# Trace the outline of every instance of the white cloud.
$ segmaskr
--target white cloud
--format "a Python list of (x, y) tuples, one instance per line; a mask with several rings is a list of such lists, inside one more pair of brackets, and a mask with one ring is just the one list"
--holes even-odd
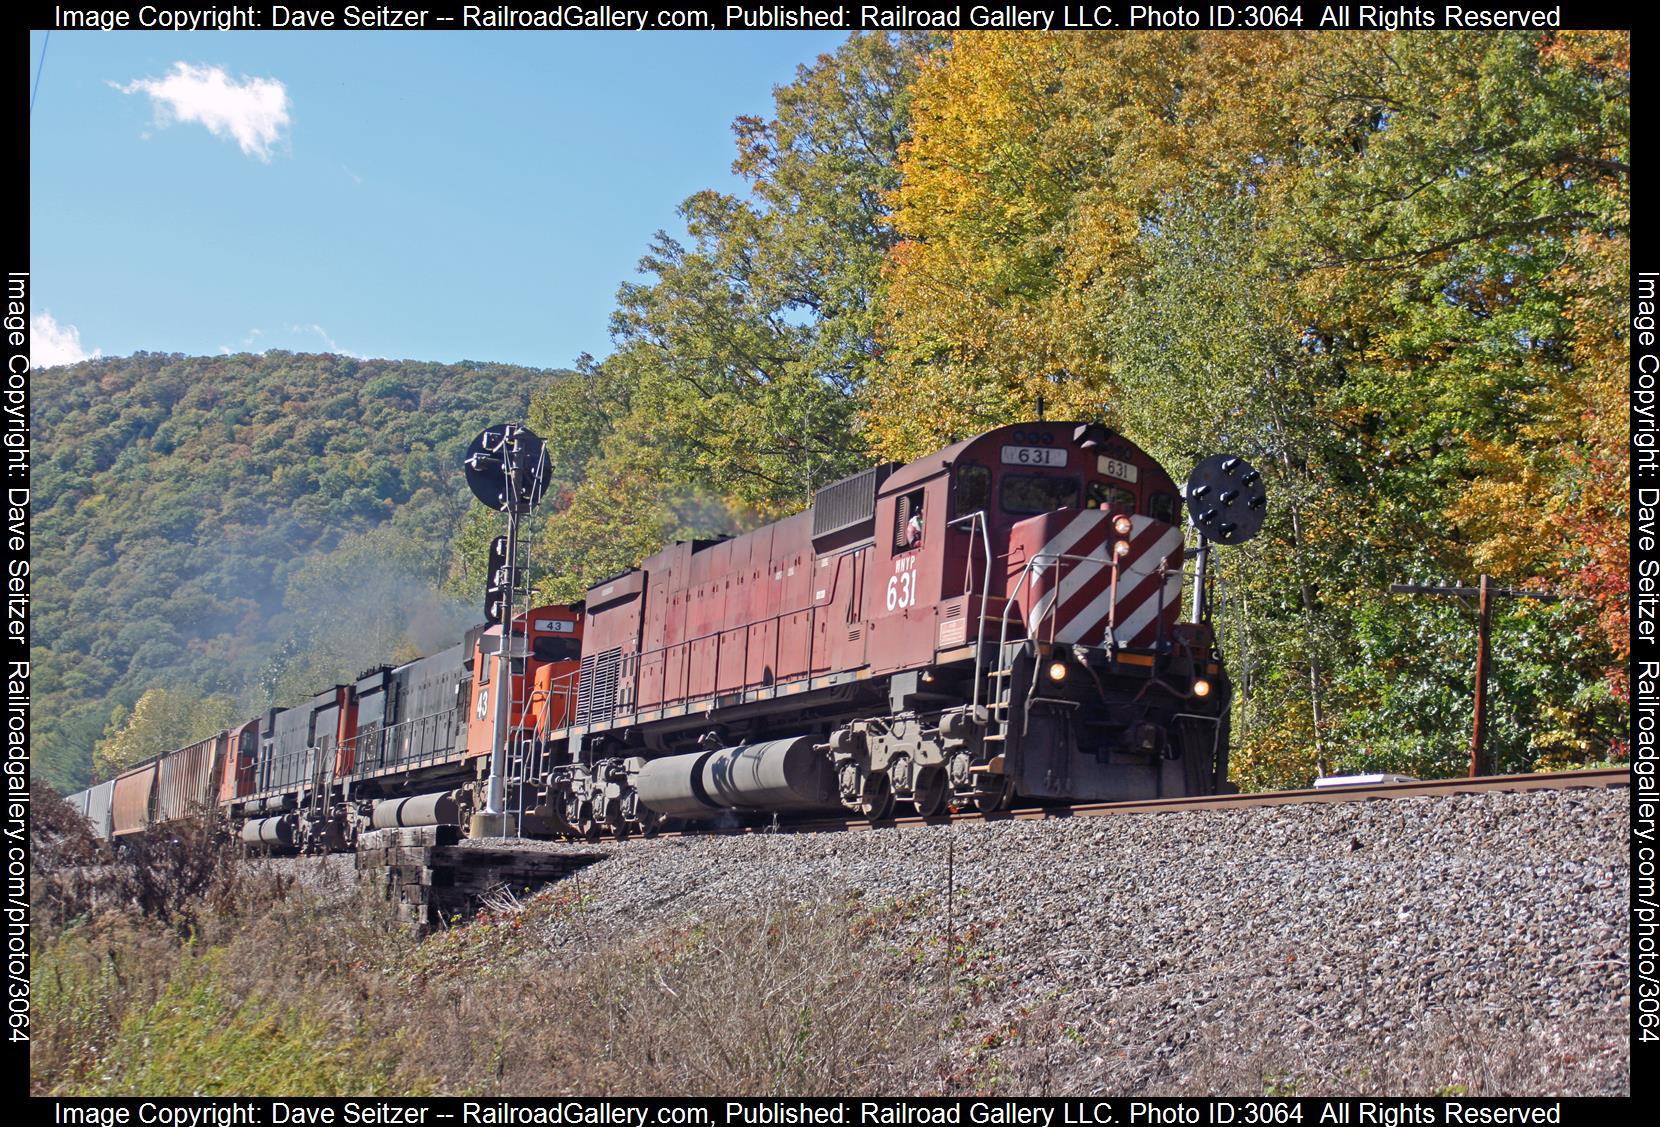
[(314, 334), (320, 338), (329, 352), (357, 359), (363, 358), (358, 354), (342, 348), (320, 324), (313, 323), (308, 325), (290, 324), (286, 327), (289, 332), (302, 335)]
[(162, 79), (141, 79), (118, 89), (127, 94), (148, 93), (155, 106), (159, 125), (175, 120), (200, 123), (217, 137), (234, 139), (245, 154), (269, 162), (271, 146), (277, 143), (290, 122), (288, 93), (283, 83), (273, 78), (231, 78), (222, 67), (197, 66), (181, 61)]
[(73, 325), (60, 325), (49, 312), (42, 311), (31, 316), (31, 335), (30, 358), (33, 369), (74, 363), (101, 356), (101, 350), (93, 350), (89, 355), (83, 347), (78, 328)]

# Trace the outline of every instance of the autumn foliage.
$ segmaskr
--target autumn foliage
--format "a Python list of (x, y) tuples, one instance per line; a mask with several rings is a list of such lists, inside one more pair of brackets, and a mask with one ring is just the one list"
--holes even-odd
[(1506, 770), (1593, 761), (1618, 752), (1627, 731), (1629, 477), (1624, 386), (1629, 347), (1630, 63), (1627, 33), (1170, 33), (858, 35), (775, 91), (775, 116), (739, 119), (735, 169), (752, 187), (747, 199), (702, 192), (683, 204), (690, 242), (659, 235), (618, 301), (612, 355), (539, 398), (535, 410), (565, 457), (566, 507), (548, 526), (549, 592), (569, 595), (675, 536), (733, 530), (806, 504), (816, 486), (879, 458), (912, 458), (985, 428), (1036, 414), (1107, 419), (1182, 475), (1196, 457), (1227, 448), (1263, 467), (1274, 503), (1265, 535), (1220, 562), (1216, 611), (1236, 678), (1236, 774), (1249, 785), (1292, 784), (1333, 769), (1456, 771), (1465, 756), (1475, 632), (1469, 607), (1388, 595), (1390, 582), (1490, 575), (1505, 584), (1558, 591), (1562, 603), (1503, 602), (1497, 616), (1491, 766)]

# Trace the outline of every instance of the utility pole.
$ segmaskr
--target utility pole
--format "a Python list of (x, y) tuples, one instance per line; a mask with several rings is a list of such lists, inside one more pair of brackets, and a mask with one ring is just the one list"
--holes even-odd
[(1482, 573), (1476, 587), (1446, 585), (1390, 584), (1390, 593), (1435, 596), (1477, 597), (1478, 601), (1478, 633), (1475, 672), (1472, 737), (1470, 747), (1469, 775), (1474, 778), (1480, 774), (1484, 746), (1487, 685), (1490, 653), (1491, 600), (1496, 597), (1525, 598), (1541, 601), (1559, 601), (1561, 597), (1553, 592), (1494, 587), (1489, 575)]

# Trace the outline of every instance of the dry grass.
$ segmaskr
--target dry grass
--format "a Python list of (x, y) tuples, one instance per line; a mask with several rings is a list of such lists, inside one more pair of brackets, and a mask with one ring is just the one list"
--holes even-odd
[[(417, 941), (375, 901), (314, 893), (248, 865), (233, 897), (212, 879), (159, 914), (136, 899), (41, 932), (35, 950), (36, 1042), (31, 1059), (31, 1090), (39, 1094), (571, 1093), (812, 1094), (941, 1090), (945, 1072), (938, 1053), (946, 1018), (938, 982), (882, 930), (882, 914), (835, 907), (764, 907), (753, 913), (617, 937), (587, 927), (582, 943), (551, 945), (541, 936), (550, 920), (581, 920), (584, 909), (570, 894), (500, 901), (467, 925)], [(144, 887), (160, 887), (179, 866), (163, 864)]]

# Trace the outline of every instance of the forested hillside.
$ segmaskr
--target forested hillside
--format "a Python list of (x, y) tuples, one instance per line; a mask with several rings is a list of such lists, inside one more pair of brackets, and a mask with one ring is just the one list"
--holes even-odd
[(559, 373), (487, 364), (447, 365), (272, 352), (209, 358), (145, 354), (41, 370), (31, 380), (35, 450), (33, 533), (33, 751), (38, 769), (60, 789), (88, 781), (94, 744), (109, 730), (137, 746), (148, 732), (180, 724), (209, 727), (275, 702), (287, 703), (381, 659), (409, 656), (447, 644), (478, 617), (476, 608), (439, 595), (457, 527), (471, 500), (458, 466), (466, 445), (486, 424), (523, 417), (532, 394), (557, 380)]
[(531, 416), (560, 453), (568, 491), (542, 539), (546, 591), (568, 596), (677, 535), (806, 505), (815, 487), (880, 458), (909, 459), (995, 425), (1036, 415), (1105, 419), (1159, 457), (1179, 479), (1200, 455), (1230, 449), (1263, 468), (1273, 502), (1266, 534), (1218, 564), (1218, 620), (1236, 677), (1234, 774), (1246, 787), (1305, 783), (1322, 770), (1459, 771), (1467, 756), (1475, 641), (1473, 607), (1388, 594), (1389, 583), (1479, 575), (1567, 595), (1563, 602), (1500, 601), (1495, 625), (1489, 769), (1563, 765), (1623, 755), (1627, 730), (1629, 468), (1625, 424), (1630, 212), (1630, 41), (1625, 33), (1145, 33), (856, 36), (775, 91), (774, 114), (737, 120), (735, 168), (752, 186), (745, 197), (703, 191), (683, 202), (687, 241), (659, 234), (618, 298), (611, 355), (537, 397)]

